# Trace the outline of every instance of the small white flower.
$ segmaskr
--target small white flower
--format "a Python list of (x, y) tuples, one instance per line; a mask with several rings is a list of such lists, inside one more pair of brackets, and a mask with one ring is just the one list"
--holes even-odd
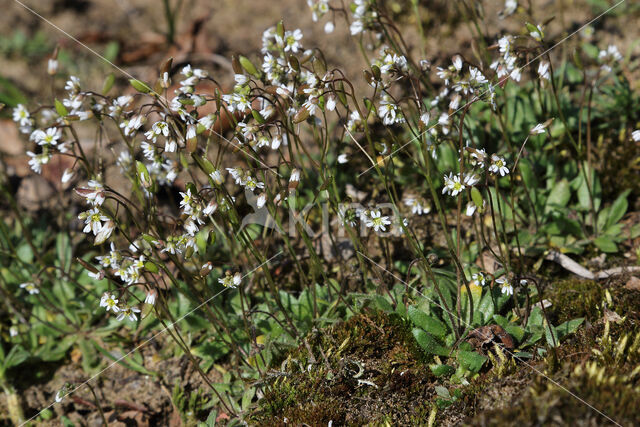
[(430, 207), (428, 206), (425, 207), (418, 198), (412, 197), (405, 197), (404, 200), (405, 205), (411, 208), (413, 214), (422, 215), (423, 213), (425, 214), (430, 212)]
[(218, 205), (214, 199), (212, 199), (202, 211), (202, 214), (206, 216), (213, 214), (217, 209)]
[(50, 157), (47, 153), (36, 154), (30, 151), (27, 151), (27, 155), (31, 158), (28, 162), (32, 170), (36, 173), (40, 174), (42, 171), (42, 165), (48, 164)]
[(397, 123), (401, 123), (405, 121), (401, 111), (399, 107), (393, 102), (392, 98), (387, 95), (385, 95), (381, 101), (378, 110), (378, 115), (382, 120), (384, 125), (390, 126)]
[(63, 184), (68, 182), (74, 177), (75, 173), (73, 169), (69, 168), (65, 169), (61, 178), (61, 181)]
[(265, 205), (266, 201), (266, 195), (265, 193), (261, 193), (258, 197), (256, 201), (256, 206), (259, 210), (260, 209)]
[(69, 80), (66, 82), (65, 86), (65, 90), (69, 91), (70, 93), (74, 94), (80, 91), (80, 81), (78, 77), (74, 76), (70, 76)]
[(502, 278), (496, 279), (496, 283), (500, 284), (502, 294), (513, 295), (513, 291), (514, 291), (513, 287), (509, 282), (507, 278), (503, 276)]
[(541, 134), (545, 132), (545, 127), (547, 127), (543, 124), (541, 123), (533, 127), (530, 131), (530, 135), (532, 135)]
[(209, 175), (215, 184), (220, 185), (223, 183), (223, 177), (221, 171), (217, 169), (214, 170), (214, 171), (209, 174)]
[(324, 28), (324, 32), (327, 34), (329, 34), (333, 32), (335, 28), (335, 23), (334, 25), (333, 21), (329, 21), (325, 24)]
[(441, 194), (449, 194), (453, 197), (457, 196), (460, 193), (466, 188), (465, 183), (461, 182), (460, 175), (453, 175), (451, 172), (448, 176), (444, 175), (444, 182), (445, 184)]
[(13, 120), (21, 126), (31, 126), (31, 118), (29, 112), (23, 104), (18, 104), (13, 110)]
[(465, 215), (471, 217), (475, 213), (477, 206), (471, 201), (467, 203), (465, 211)]
[(133, 322), (137, 321), (137, 313), (140, 313), (140, 309), (136, 307), (126, 307), (121, 309), (120, 313), (118, 315), (116, 320), (121, 321), (126, 317), (131, 321)]
[(546, 80), (550, 80), (551, 76), (550, 75), (550, 65), (549, 61), (541, 60), (539, 64), (538, 71), (537, 70), (539, 77)]
[(153, 289), (149, 291), (147, 291), (146, 296), (144, 302), (145, 304), (154, 305), (157, 297), (157, 291)]
[(110, 310), (115, 313), (118, 313), (121, 309), (117, 306), (118, 300), (115, 296), (115, 295), (108, 292), (107, 292), (103, 294), (103, 295), (100, 302), (100, 307), (105, 307), (105, 308), (107, 312)]
[(343, 153), (339, 155), (337, 159), (338, 163), (343, 164), (347, 163), (348, 162), (348, 158), (347, 154)]
[(93, 209), (83, 212), (78, 215), (78, 219), (85, 220), (85, 226), (83, 230), (84, 233), (92, 232), (96, 236), (100, 230), (102, 226), (102, 221), (106, 221), (110, 219), (100, 212), (97, 207), (93, 208)]
[(498, 174), (498, 173), (502, 176), (508, 175), (509, 170), (506, 166), (504, 158), (495, 154), (491, 154), (491, 164), (489, 168), (489, 171), (494, 174)]
[(367, 227), (374, 228), (374, 231), (378, 232), (379, 231), (386, 231), (386, 225), (390, 225), (391, 221), (389, 220), (388, 216), (381, 216), (381, 212), (378, 210), (372, 211), (366, 216), (365, 220), (365, 224)]
[(636, 142), (640, 142), (640, 130), (636, 130), (632, 132), (632, 139)]
[(49, 75), (55, 75), (57, 72), (58, 67), (58, 63), (57, 59), (51, 58), (48, 60), (47, 67), (47, 71)]
[(114, 222), (109, 219), (106, 223), (101, 226), (98, 233), (97, 233), (94, 241), (94, 245), (99, 245), (105, 242), (111, 235), (115, 228)]
[(475, 273), (472, 275), (472, 279), (471, 283), (481, 287), (485, 285), (486, 283), (486, 279), (483, 273), (479, 272), (480, 273)]
[(517, 0), (506, 0), (503, 12), (504, 16), (509, 16), (513, 14), (516, 10), (518, 6), (518, 4)]
[(34, 283), (30, 282), (28, 282), (20, 284), (20, 288), (25, 289), (28, 293), (32, 295), (40, 293), (39, 292), (39, 290)]
[(224, 277), (218, 279), (218, 282), (224, 286), (228, 288), (234, 288), (238, 286), (241, 282), (242, 277), (241, 276), (239, 272), (238, 272), (233, 275), (228, 271), (227, 270)]

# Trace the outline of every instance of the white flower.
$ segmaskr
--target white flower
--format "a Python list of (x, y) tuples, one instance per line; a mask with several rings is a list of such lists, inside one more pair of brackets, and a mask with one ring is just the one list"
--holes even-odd
[(296, 30), (292, 32), (287, 30), (284, 35), (284, 40), (280, 39), (276, 34), (276, 39), (279, 43), (284, 44), (284, 51), (287, 52), (292, 51), (290, 52), (296, 53), (300, 50), (302, 50), (302, 46), (300, 41), (303, 37), (302, 31), (300, 29), (296, 29)]
[(216, 121), (216, 116), (213, 114), (209, 114), (199, 119), (198, 122), (205, 128), (209, 130), (212, 129)]
[(352, 35), (356, 35), (363, 31), (364, 27), (364, 23), (360, 20), (355, 20), (351, 23), (350, 28), (350, 34)]
[(36, 154), (30, 151), (27, 151), (27, 156), (31, 157), (28, 163), (34, 172), (40, 174), (42, 170), (42, 165), (46, 164), (50, 161), (50, 157), (47, 153)]
[(379, 231), (386, 231), (386, 225), (392, 224), (387, 216), (381, 216), (381, 212), (378, 210), (374, 211), (370, 211), (368, 215), (365, 218), (365, 224), (367, 227), (374, 228), (374, 231), (378, 232)]
[(191, 193), (191, 189), (189, 187), (186, 192), (182, 192), (178, 193), (182, 196), (182, 200), (180, 202), (180, 207), (184, 209), (183, 210), (185, 214), (190, 214), (193, 210), (194, 199)]
[(57, 59), (51, 58), (49, 59), (48, 60), (47, 67), (47, 71), (49, 75), (55, 75), (57, 72), (58, 67), (58, 63)]
[(334, 25), (333, 21), (329, 21), (325, 24), (324, 28), (324, 32), (327, 34), (329, 34), (333, 32), (335, 28), (335, 23)]
[(532, 37), (538, 41), (542, 41), (543, 36), (544, 38), (544, 33), (542, 29), (541, 25), (538, 24), (534, 30), (529, 33), (531, 37)]
[(506, 0), (503, 12), (504, 16), (509, 16), (513, 14), (516, 10), (518, 6), (518, 4), (517, 0)]
[(313, 21), (316, 22), (329, 11), (329, 7), (328, 0), (307, 0), (307, 5), (311, 8)]
[(430, 114), (427, 112), (421, 115), (419, 120), (422, 125), (426, 128), (428, 125), (430, 118)]
[(539, 64), (538, 71), (537, 70), (539, 77), (546, 80), (550, 80), (550, 65), (549, 61), (541, 60)]
[(509, 170), (506, 166), (504, 158), (495, 154), (491, 154), (491, 164), (489, 168), (489, 171), (494, 174), (498, 174), (498, 173), (502, 176), (508, 175)]
[(223, 183), (223, 177), (221, 171), (217, 169), (216, 169), (209, 174), (209, 175), (215, 184), (220, 185)]
[(146, 138), (154, 141), (155, 142), (158, 136), (163, 135), (168, 138), (169, 134), (169, 126), (166, 122), (162, 121), (158, 121), (152, 125), (152, 129), (145, 133)]
[(471, 187), (480, 181), (479, 176), (473, 173), (466, 173), (464, 179), (464, 183), (467, 187)]
[(13, 120), (21, 126), (31, 126), (31, 118), (29, 112), (23, 104), (18, 104), (13, 110)]
[(202, 214), (206, 216), (213, 214), (217, 209), (218, 206), (215, 200), (213, 198), (202, 211)]
[(344, 153), (343, 153), (339, 155), (337, 159), (338, 163), (343, 164), (347, 163), (348, 161), (348, 156)]
[(637, 142), (640, 142), (640, 130), (636, 130), (632, 132), (632, 139)]
[(471, 217), (475, 213), (477, 206), (471, 201), (467, 203), (465, 211), (465, 215)]
[(530, 131), (530, 135), (543, 134), (545, 131), (546, 126), (542, 123), (540, 123), (533, 127)]
[(115, 227), (114, 221), (109, 220), (101, 226), (96, 236), (94, 241), (94, 245), (99, 245), (103, 243), (110, 237)]
[(260, 209), (265, 205), (266, 201), (266, 195), (265, 193), (261, 193), (258, 197), (256, 201), (256, 206), (259, 210)]
[(176, 152), (177, 148), (177, 144), (175, 140), (168, 140), (165, 142), (165, 146), (164, 148), (165, 152)]
[(454, 67), (457, 71), (460, 71), (462, 68), (463, 64), (463, 60), (461, 56), (459, 55), (455, 55), (452, 59), (452, 63)]
[(78, 219), (85, 220), (85, 226), (83, 230), (84, 233), (93, 232), (94, 235), (97, 235), (100, 230), (102, 226), (102, 221), (106, 221), (110, 219), (101, 213), (97, 208), (93, 208), (93, 209), (83, 212), (78, 215)]
[(502, 278), (496, 279), (496, 283), (500, 284), (502, 294), (513, 295), (513, 291), (514, 291), (513, 287), (509, 282), (507, 278), (503, 276)]
[(430, 207), (428, 206), (423, 206), (417, 198), (411, 197), (405, 197), (404, 200), (405, 205), (411, 208), (413, 214), (422, 215), (424, 212), (425, 214), (430, 212)]
[(400, 123), (405, 122), (400, 109), (387, 94), (381, 99), (380, 106), (378, 110), (378, 115), (382, 120), (384, 125), (392, 125), (396, 123)]
[(69, 168), (68, 168), (66, 169), (65, 169), (61, 178), (61, 183), (63, 183), (63, 184), (68, 182), (74, 177), (75, 173), (73, 169)]
[(123, 128), (123, 133), (127, 136), (131, 136), (143, 125), (146, 120), (145, 116), (137, 115), (127, 120), (120, 124), (120, 127)]
[(80, 89), (80, 81), (78, 77), (74, 76), (70, 76), (69, 80), (66, 82), (65, 86), (65, 90), (66, 90), (73, 94), (77, 93)]
[(147, 291), (146, 296), (144, 302), (145, 304), (154, 305), (157, 297), (157, 291), (152, 289), (153, 290)]
[(32, 295), (40, 293), (39, 292), (39, 290), (34, 283), (30, 282), (28, 282), (20, 284), (20, 288), (25, 289), (28, 293)]
[(140, 313), (140, 309), (136, 307), (126, 307), (122, 309), (118, 315), (116, 320), (121, 321), (126, 317), (131, 321), (136, 321), (137, 317), (136, 313)]
[(105, 307), (106, 311), (110, 310), (115, 313), (119, 313), (120, 309), (117, 305), (118, 301), (113, 293), (105, 292), (102, 297), (100, 303), (100, 307)]
[(466, 188), (464, 183), (461, 182), (460, 175), (453, 175), (451, 172), (448, 176), (444, 175), (444, 180), (445, 184), (441, 194), (449, 194), (453, 197), (457, 196), (460, 193)]
[(61, 131), (59, 128), (55, 128), (51, 127), (53, 128), (49, 128), (45, 131), (38, 129), (31, 134), (30, 139), (34, 140), (38, 145), (57, 145), (58, 141), (61, 136)]
[(234, 288), (238, 286), (241, 282), (242, 277), (241, 276), (239, 272), (238, 272), (233, 275), (232, 275), (227, 271), (224, 277), (218, 279), (218, 282), (224, 286), (228, 288)]
[(264, 183), (257, 180), (250, 175), (247, 175), (246, 178), (242, 184), (244, 187), (248, 188), (253, 191), (257, 188), (263, 189), (264, 187)]
[(483, 273), (479, 272), (480, 273), (474, 273), (472, 276), (472, 280), (470, 284), (474, 284), (481, 287), (485, 285), (486, 283), (486, 279)]

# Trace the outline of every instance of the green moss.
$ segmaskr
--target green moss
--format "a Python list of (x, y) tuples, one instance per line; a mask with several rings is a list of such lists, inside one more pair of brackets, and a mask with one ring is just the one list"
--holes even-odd
[(345, 322), (307, 337), (308, 345), (302, 345), (291, 353), (283, 366), (282, 372), (275, 374), (267, 389), (258, 409), (252, 416), (252, 421), (259, 423), (282, 423), (285, 419), (294, 424), (326, 425), (330, 421), (337, 425), (348, 424), (383, 423), (387, 421), (413, 423), (427, 418), (430, 411), (430, 401), (434, 394), (434, 379), (429, 369), (424, 363), (423, 353), (418, 349), (407, 325), (402, 319), (379, 312), (373, 312), (356, 316)]
[[(452, 409), (466, 413), (468, 417), (464, 424), (477, 425), (608, 425), (612, 422), (584, 403), (585, 401), (620, 424), (627, 425), (640, 425), (640, 414), (637, 410), (637, 404), (640, 400), (640, 389), (638, 385), (640, 357), (640, 323), (638, 316), (640, 305), (640, 293), (621, 288), (625, 280), (621, 278), (606, 285), (584, 281), (569, 281), (557, 283), (549, 297), (554, 305), (554, 309), (550, 311), (559, 321), (585, 316), (591, 323), (582, 327), (557, 349), (556, 367), (551, 370), (551, 359), (528, 362), (535, 370), (520, 363), (516, 370), (502, 377), (496, 375), (497, 370), (493, 370), (473, 383), (465, 391), (468, 401)], [(606, 322), (604, 318), (605, 308), (623, 316), (624, 320)], [(580, 398), (572, 396), (567, 389)]]
[(545, 297), (551, 301), (552, 305), (548, 311), (552, 324), (559, 324), (569, 320), (582, 317), (590, 321), (594, 321), (601, 316), (601, 303), (604, 297), (604, 289), (598, 282), (585, 280), (571, 279), (554, 283)]

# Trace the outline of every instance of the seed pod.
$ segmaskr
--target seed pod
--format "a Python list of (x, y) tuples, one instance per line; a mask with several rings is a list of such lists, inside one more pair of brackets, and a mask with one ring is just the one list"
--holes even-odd
[(130, 79), (129, 81), (132, 87), (138, 91), (142, 93), (148, 94), (152, 91), (150, 87), (145, 83), (139, 80), (135, 79)]

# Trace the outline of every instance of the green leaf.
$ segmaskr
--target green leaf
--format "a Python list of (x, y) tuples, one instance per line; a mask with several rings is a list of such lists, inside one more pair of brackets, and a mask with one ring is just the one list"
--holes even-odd
[(435, 365), (430, 365), (430, 368), (433, 374), (438, 377), (444, 376), (448, 376), (452, 375), (455, 371), (456, 370), (452, 367), (448, 365), (444, 364), (433, 364)]
[(3, 367), (5, 370), (19, 365), (25, 361), (30, 356), (28, 352), (20, 345), (14, 345), (11, 349), (4, 360)]
[(105, 95), (110, 91), (113, 86), (115, 81), (115, 77), (113, 73), (110, 73), (105, 79), (104, 84), (103, 82), (102, 94)]
[(618, 222), (623, 217), (626, 212), (628, 208), (628, 204), (627, 197), (630, 191), (631, 190), (626, 190), (617, 198), (611, 206), (609, 212), (605, 226), (605, 230), (608, 229)]
[(550, 211), (556, 208), (562, 208), (566, 206), (571, 196), (570, 185), (567, 179), (563, 179), (555, 185), (552, 189), (550, 194), (547, 200), (545, 208), (545, 213)]
[(558, 335), (555, 328), (546, 321), (544, 321), (544, 331), (545, 339), (547, 343), (550, 347), (555, 347), (559, 344), (559, 340)]
[(474, 204), (480, 209), (482, 208), (483, 204), (483, 200), (482, 196), (480, 192), (476, 187), (472, 187), (471, 192), (471, 197)]
[(55, 109), (59, 116), (64, 117), (68, 115), (69, 113), (66, 107), (57, 99), (55, 101)]
[(448, 350), (438, 343), (436, 339), (421, 329), (413, 328), (412, 333), (414, 337), (419, 345), (425, 352), (429, 354), (433, 354), (441, 356), (449, 356), (449, 350)]
[(257, 78), (260, 78), (260, 74), (253, 63), (247, 58), (245, 56), (239, 55), (238, 59), (242, 68), (250, 74)]
[(384, 297), (379, 295), (378, 295), (373, 298), (373, 299), (377, 308), (385, 312), (391, 312), (393, 311), (393, 307), (389, 301)]
[(72, 250), (69, 237), (66, 233), (59, 233), (56, 237), (56, 249), (57, 261), (58, 265), (62, 268), (64, 272), (69, 273), (72, 261)]
[(602, 251), (606, 253), (614, 253), (618, 251), (617, 245), (612, 241), (610, 237), (606, 236), (599, 236), (593, 240), (593, 243)]
[(408, 315), (409, 319), (413, 322), (413, 324), (423, 329), (427, 332), (439, 338), (444, 338), (447, 332), (447, 328), (446, 325), (437, 319), (430, 316), (425, 313), (421, 310), (414, 306), (410, 306), (408, 309)]
[[(136, 353), (132, 353), (123, 357), (117, 357), (111, 352), (107, 350), (102, 347), (96, 342), (92, 341), (96, 349), (102, 354), (117, 363), (129, 369), (136, 371), (145, 375), (157, 376), (159, 375), (155, 372), (148, 370), (137, 361), (134, 360)], [(124, 356), (124, 351), (120, 351)]]
[(436, 385), (438, 386), (435, 386), (435, 390), (438, 396), (442, 397), (446, 399), (450, 399), (451, 397), (449, 390), (445, 387), (440, 385)]
[(147, 84), (139, 80), (135, 79), (129, 79), (130, 83), (133, 88), (142, 93), (149, 94), (152, 90)]
[(570, 334), (574, 333), (583, 322), (585, 318), (576, 318), (578, 319), (573, 319), (565, 322), (556, 327), (556, 331), (559, 338), (562, 338)]
[(475, 373), (479, 372), (483, 365), (487, 361), (487, 357), (481, 355), (476, 352), (472, 351), (458, 350), (458, 360), (460, 364), (464, 369), (469, 371)]

